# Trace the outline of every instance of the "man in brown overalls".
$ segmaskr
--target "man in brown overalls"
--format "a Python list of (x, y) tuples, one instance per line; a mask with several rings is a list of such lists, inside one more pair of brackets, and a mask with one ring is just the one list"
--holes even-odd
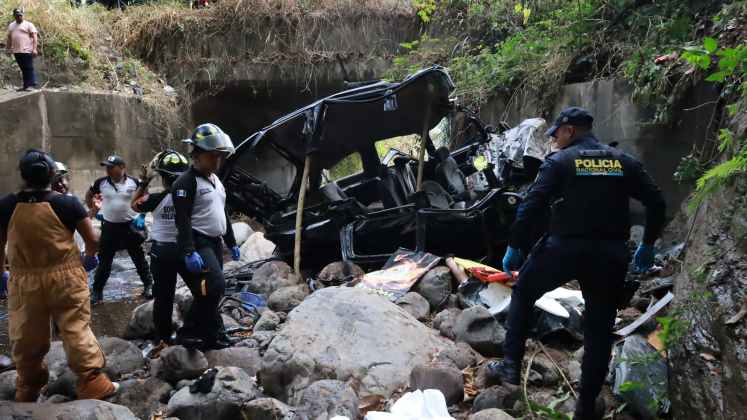
[[(4, 264), (6, 242), (10, 271), (8, 294), (9, 332), (13, 359), (17, 368), (16, 402), (34, 402), (49, 379), (44, 359), (50, 347), (50, 319), (58, 327), (70, 368), (78, 376), (77, 393), (79, 399), (102, 399), (114, 394), (119, 387), (100, 371), (105, 367), (105, 357), (90, 327), (90, 296), (86, 272), (96, 267), (97, 238), (85, 209), (77, 198), (51, 191), (50, 185), (55, 173), (55, 162), (48, 154), (36, 150), (30, 150), (20, 159), (19, 168), (25, 184), (23, 191), (3, 197), (0, 201), (0, 264)], [(72, 235), (77, 229), (86, 243), (85, 255), (81, 256)]]

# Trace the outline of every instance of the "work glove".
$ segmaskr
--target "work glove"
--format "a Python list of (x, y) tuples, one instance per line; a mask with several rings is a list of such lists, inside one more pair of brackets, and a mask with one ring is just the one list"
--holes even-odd
[(98, 266), (99, 262), (98, 256), (94, 255), (93, 256), (87, 255), (82, 255), (82, 262), (84, 269), (88, 272), (92, 271), (93, 270)]
[(4, 271), (0, 280), (0, 298), (4, 298), (7, 297), (7, 287), (10, 275), (9, 271)]
[(642, 273), (646, 272), (653, 266), (654, 260), (654, 249), (652, 245), (641, 243), (637, 249), (634, 255), (633, 264), (633, 273)]
[(509, 273), (518, 270), (524, 261), (524, 257), (522, 251), (518, 249), (513, 248), (508, 246), (506, 252), (502, 261), (503, 267), (504, 272)]
[(96, 219), (102, 222), (104, 221), (103, 214), (101, 212), (97, 212), (95, 215), (95, 219)]
[(238, 245), (236, 245), (231, 248), (231, 252), (232, 260), (235, 261), (239, 261), (240, 259), (241, 254), (240, 253), (240, 249)]
[(200, 273), (204, 269), (205, 265), (203, 260), (199, 254), (195, 250), (187, 256), (185, 256), (185, 263), (188, 270), (193, 273)]
[(145, 216), (144, 214), (141, 214), (132, 221), (132, 225), (136, 230), (143, 231), (145, 228)]

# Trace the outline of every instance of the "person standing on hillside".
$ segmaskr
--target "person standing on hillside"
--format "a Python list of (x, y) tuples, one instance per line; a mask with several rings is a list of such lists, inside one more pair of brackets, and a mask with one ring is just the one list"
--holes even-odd
[[(96, 256), (98, 238), (82, 204), (73, 196), (60, 194), (51, 190), (51, 182), (56, 170), (54, 160), (46, 153), (31, 148), (20, 160), (19, 168), (24, 185), (20, 192), (3, 197), (0, 201), (0, 266), (5, 265), (6, 249), (11, 273), (5, 272), (3, 277), (10, 277), (8, 298), (9, 334), (12, 356), (17, 372), (15, 400), (19, 402), (36, 402), (41, 390), (47, 383), (49, 375), (44, 359), (50, 348), (50, 320), (57, 328), (71, 369), (77, 376), (77, 398), (82, 399), (103, 399), (117, 392), (118, 387), (102, 371), (106, 364), (105, 356), (90, 327), (91, 312), (86, 272), (94, 269), (98, 262)], [(85, 251), (81, 253), (72, 236), (77, 230), (85, 240)]]
[(92, 302), (97, 303), (103, 300), (103, 291), (110, 274), (113, 261), (116, 252), (122, 249), (126, 249), (135, 266), (144, 287), (142, 295), (147, 298), (152, 298), (151, 288), (152, 278), (142, 245), (145, 239), (142, 233), (145, 229), (145, 222), (144, 215), (140, 215), (131, 209), (131, 200), (140, 184), (138, 180), (127, 175), (125, 160), (118, 155), (112, 155), (100, 164), (106, 168), (107, 176), (97, 179), (89, 189), (86, 196), (86, 205), (95, 212), (94, 200), (96, 196), (101, 196), (101, 209), (102, 223), (101, 227), (100, 264), (94, 276)]
[(13, 10), (15, 21), (9, 24), (6, 45), (7, 51), (13, 54), (18, 65), (22, 73), (23, 81), (23, 87), (18, 91), (29, 91), (36, 86), (36, 81), (33, 63), (33, 58), (38, 55), (38, 32), (35, 26), (31, 22), (24, 20), (24, 13), (22, 9), (17, 8)]

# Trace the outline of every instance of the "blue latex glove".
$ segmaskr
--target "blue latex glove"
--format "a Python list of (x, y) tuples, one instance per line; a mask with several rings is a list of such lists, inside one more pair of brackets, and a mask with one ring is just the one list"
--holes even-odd
[(139, 216), (134, 219), (133, 219), (132, 223), (133, 227), (137, 230), (142, 231), (145, 229), (145, 216), (144, 214), (140, 214)]
[(103, 222), (104, 220), (103, 214), (101, 212), (97, 212), (95, 216), (96, 219)]
[(646, 272), (653, 266), (654, 260), (654, 250), (653, 246), (641, 243), (637, 249), (634, 255), (633, 264), (633, 271), (636, 273), (642, 273)]
[(240, 253), (240, 249), (238, 245), (236, 245), (231, 248), (232, 261), (239, 261), (240, 259), (241, 254)]
[(92, 271), (93, 270), (98, 266), (99, 262), (98, 256), (94, 255), (94, 256), (83, 255), (82, 258), (82, 262), (84, 269), (88, 272)]
[(188, 270), (193, 273), (200, 273), (204, 269), (205, 265), (203, 260), (199, 254), (195, 251), (185, 257), (185, 263)]
[(10, 275), (9, 271), (4, 271), (0, 280), (0, 298), (5, 298), (7, 295), (7, 288), (8, 282)]
[(505, 273), (510, 273), (519, 269), (524, 261), (524, 257), (522, 251), (518, 249), (513, 248), (508, 246), (506, 252), (502, 261), (503, 265), (503, 269)]

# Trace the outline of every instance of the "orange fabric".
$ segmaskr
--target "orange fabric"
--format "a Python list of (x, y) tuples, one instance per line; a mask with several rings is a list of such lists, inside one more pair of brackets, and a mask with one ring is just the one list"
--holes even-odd
[[(57, 325), (70, 368), (78, 375), (79, 383), (86, 395), (99, 395), (101, 391), (86, 391), (90, 380), (111, 383), (108, 378), (102, 379), (96, 376), (105, 365), (104, 355), (90, 327), (91, 308), (87, 277), (81, 263), (78, 249), (74, 242), (73, 235), (61, 222), (47, 202), (35, 203), (19, 203), (11, 217), (8, 229), (8, 257), (11, 275), (8, 286), (9, 332), (12, 356), (16, 364), (18, 376), (16, 399), (27, 401), (38, 396), (39, 390), (46, 384), (48, 373), (43, 360), (50, 348), (50, 318)], [(107, 389), (110, 387), (98, 385), (95, 389)]]

